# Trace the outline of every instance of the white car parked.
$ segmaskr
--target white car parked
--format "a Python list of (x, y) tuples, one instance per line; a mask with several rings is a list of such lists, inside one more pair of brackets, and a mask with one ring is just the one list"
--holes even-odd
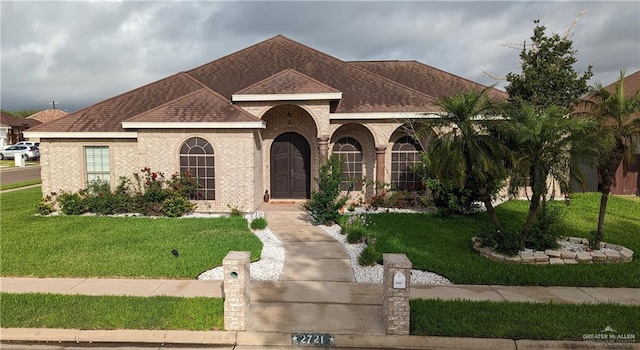
[(16, 144), (8, 147), (0, 152), (0, 160), (7, 159), (15, 159), (16, 156), (24, 158), (26, 160), (36, 160), (40, 158), (40, 154), (38, 146), (34, 146), (20, 145)]

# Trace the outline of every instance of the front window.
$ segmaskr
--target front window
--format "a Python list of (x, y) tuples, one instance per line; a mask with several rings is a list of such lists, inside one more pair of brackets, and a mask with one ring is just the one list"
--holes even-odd
[(85, 147), (86, 178), (88, 183), (99, 180), (105, 182), (110, 182), (110, 171), (109, 148), (105, 146), (91, 147)]
[(215, 200), (215, 178), (214, 155), (213, 147), (207, 140), (197, 137), (189, 139), (182, 144), (180, 151), (180, 174), (189, 174), (198, 180), (199, 186), (196, 199), (201, 200)]
[(391, 176), (391, 183), (393, 188), (403, 190), (419, 188), (421, 183), (419, 177), (412, 171), (412, 167), (416, 164), (421, 163), (420, 153), (422, 149), (418, 143), (411, 137), (406, 136), (397, 140), (394, 144), (392, 149)]
[(362, 181), (363, 174), (362, 157), (362, 148), (359, 142), (352, 138), (347, 137), (339, 140), (334, 144), (333, 150), (333, 154), (337, 155), (342, 160), (342, 174), (343, 180), (340, 184), (340, 190), (345, 191), (353, 190), (358, 191), (362, 190)]

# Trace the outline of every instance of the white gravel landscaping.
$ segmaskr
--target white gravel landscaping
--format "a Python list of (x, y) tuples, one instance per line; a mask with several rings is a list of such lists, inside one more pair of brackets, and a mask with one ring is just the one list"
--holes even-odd
[[(250, 275), (252, 280), (265, 281), (278, 281), (282, 273), (285, 259), (285, 252), (281, 241), (267, 228), (263, 230), (253, 230), (254, 234), (262, 241), (263, 247), (260, 260), (250, 264)], [(350, 257), (355, 278), (357, 283), (382, 283), (383, 275), (383, 268), (381, 265), (371, 266), (360, 266), (358, 262), (358, 257), (364, 249), (366, 245), (365, 243), (355, 244), (349, 244), (346, 240), (346, 236), (340, 233), (341, 229), (339, 225), (328, 226), (320, 225), (319, 227), (342, 244)], [(440, 285), (453, 284), (447, 279), (434, 273), (418, 270), (411, 270), (411, 283), (416, 284), (436, 284)], [(196, 278), (200, 280), (223, 280), (223, 267), (220, 266), (204, 272)], [(257, 212), (246, 217), (249, 223), (256, 218), (265, 215), (261, 212)]]

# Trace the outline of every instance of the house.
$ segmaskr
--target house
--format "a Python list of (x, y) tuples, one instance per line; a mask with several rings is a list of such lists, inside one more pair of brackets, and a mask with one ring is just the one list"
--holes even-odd
[(41, 123), (36, 120), (25, 119), (16, 117), (3, 111), (0, 114), (0, 146), (4, 147), (18, 142), (24, 140), (24, 131)]
[(47, 123), (61, 118), (67, 115), (68, 113), (62, 110), (58, 109), (47, 109), (42, 111), (35, 113), (27, 117), (27, 119), (31, 119), (39, 121), (41, 123)]
[[(362, 186), (363, 178), (390, 184), (398, 188), (406, 188), (419, 181), (410, 170), (411, 164), (419, 160), (420, 147), (405, 131), (403, 126), (408, 119), (435, 117), (439, 111), (434, 102), (436, 98), (471, 89), (482, 90), (484, 86), (415, 61), (350, 62), (341, 60), (280, 35), (190, 70), (181, 72), (106, 100), (30, 130), (28, 136), (40, 138), (43, 193), (62, 190), (73, 191), (86, 187), (87, 182), (98, 178), (110, 181), (114, 187), (121, 175), (128, 177), (146, 167), (168, 175), (189, 170), (196, 175), (201, 185), (197, 211), (226, 212), (230, 206), (251, 210), (262, 204), (265, 190), (275, 199), (306, 199), (315, 187), (315, 178), (322, 163), (331, 154), (340, 154), (345, 160), (343, 174), (352, 181), (351, 190), (372, 194), (372, 186)], [(491, 96), (504, 99), (506, 95), (498, 90), (491, 90)]]

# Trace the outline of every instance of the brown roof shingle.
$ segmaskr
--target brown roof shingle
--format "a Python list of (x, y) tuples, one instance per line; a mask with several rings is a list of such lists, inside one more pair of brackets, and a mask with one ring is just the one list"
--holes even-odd
[(41, 124), (39, 121), (33, 119), (19, 118), (12, 115), (3, 111), (0, 114), (0, 123), (8, 126), (15, 127), (20, 127), (31, 128)]
[(207, 88), (201, 88), (201, 89), (175, 100), (169, 102), (147, 112), (138, 115), (125, 121), (128, 122), (234, 122), (255, 122), (261, 120), (238, 107), (229, 103), (225, 98)]
[(254, 94), (258, 95), (263, 94), (292, 94), (315, 93), (339, 93), (340, 91), (332, 87), (326, 85), (293, 69), (287, 69), (258, 82), (233, 94)]
[[(477, 91), (480, 91), (488, 87), (483, 85), (427, 65), (417, 61), (407, 61), (390, 60), (386, 61), (350, 61), (349, 63), (402, 84), (436, 98), (448, 97), (469, 89)], [(509, 98), (507, 93), (494, 88), (489, 90), (489, 96), (498, 100), (505, 101)]]
[[(484, 86), (414, 61), (404, 62), (395, 61), (375, 62), (346, 62), (279, 35), (185, 72), (176, 74), (98, 103), (54, 121), (35, 127), (31, 131), (58, 132), (122, 132), (122, 121), (156, 121), (161, 122), (200, 121), (237, 121), (248, 120), (249, 115), (231, 104), (232, 95), (240, 92), (244, 94), (274, 94), (342, 92), (342, 98), (334, 112), (343, 113), (397, 112), (426, 112), (439, 110), (434, 103), (436, 97), (452, 94), (470, 87), (480, 89)], [(495, 90), (496, 95), (506, 94)]]
[(27, 119), (33, 119), (38, 121), (42, 123), (47, 123), (61, 118), (67, 115), (68, 113), (64, 111), (57, 109), (47, 109), (42, 111), (38, 112), (27, 117)]

